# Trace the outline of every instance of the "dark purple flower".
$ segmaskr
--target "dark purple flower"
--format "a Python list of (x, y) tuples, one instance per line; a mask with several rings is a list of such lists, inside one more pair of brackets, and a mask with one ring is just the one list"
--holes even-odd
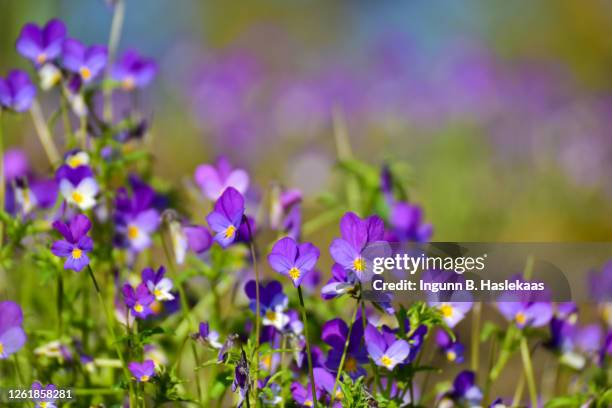
[(70, 71), (79, 75), (84, 83), (88, 83), (95, 79), (103, 70), (107, 62), (108, 54), (106, 47), (99, 45), (95, 45), (88, 47), (85, 46), (77, 40), (73, 39), (66, 39), (63, 44), (63, 65)]
[(36, 95), (36, 88), (26, 73), (21, 70), (12, 70), (5, 79), (0, 77), (0, 107), (18, 112), (23, 112), (29, 110)]
[(23, 313), (21, 308), (17, 303), (10, 301), (0, 302), (0, 359), (5, 359), (20, 350), (25, 344), (27, 337), (22, 327), (23, 317)]
[(115, 205), (116, 211), (114, 216), (116, 227), (116, 240), (121, 246), (128, 247), (134, 251), (139, 252), (149, 247), (152, 243), (152, 239), (151, 235), (156, 231), (160, 223), (160, 216), (157, 208), (152, 208), (155, 203), (156, 197), (155, 192), (149, 185), (133, 177), (129, 179), (132, 189), (132, 195), (130, 196), (125, 188), (118, 189)]
[(125, 303), (133, 315), (141, 319), (145, 319), (153, 313), (151, 306), (155, 300), (155, 296), (151, 294), (145, 283), (139, 284), (135, 290), (131, 285), (126, 283), (123, 287), (123, 294)]
[(111, 71), (111, 75), (113, 79), (121, 83), (122, 88), (128, 91), (138, 88), (142, 88), (148, 85), (154, 77), (157, 71), (157, 65), (153, 59), (145, 58), (141, 56), (134, 50), (128, 50), (115, 62)]
[(142, 272), (142, 281), (146, 286), (151, 294), (153, 294), (157, 301), (169, 301), (174, 299), (174, 295), (170, 292), (173, 286), (172, 282), (169, 278), (165, 277), (165, 268), (161, 265), (156, 272), (151, 268), (145, 268)]
[(58, 389), (55, 384), (50, 383), (44, 387), (39, 381), (35, 381), (31, 386), (31, 391), (38, 391), (40, 396), (41, 390), (50, 397), (39, 398), (35, 398), (35, 408), (56, 408), (57, 406), (55, 402), (57, 398), (52, 398), (53, 392)]
[(443, 330), (438, 330), (436, 334), (436, 342), (445, 356), (449, 362), (458, 363), (462, 363), (464, 360), (464, 353), (465, 347), (457, 340), (453, 341), (449, 334)]
[(62, 51), (62, 47), (66, 34), (66, 28), (63, 22), (57, 19), (51, 19), (44, 27), (38, 26), (33, 23), (28, 23), (24, 25), (18, 38), (16, 44), (16, 49), (20, 54), (34, 63), (40, 65), (53, 60), (59, 57)]
[[(294, 400), (299, 406), (304, 407), (310, 407), (314, 406), (314, 400), (312, 394), (312, 388), (309, 382), (306, 386), (304, 386), (297, 382), (293, 382), (290, 387), (291, 393)], [(316, 400), (318, 401), (322, 395), (321, 388), (315, 388), (316, 396)]]
[(10, 148), (5, 150), (3, 157), (4, 163), (4, 175), (6, 181), (10, 181), (27, 176), (30, 171), (30, 167), (27, 155), (24, 150), (17, 148)]
[(369, 323), (365, 330), (365, 343), (370, 356), (376, 365), (384, 367), (391, 370), (398, 364), (402, 364), (410, 354), (410, 346), (408, 342), (401, 339), (397, 339), (393, 333), (384, 332), (382, 333)]
[(342, 265), (335, 263), (332, 267), (332, 276), (329, 281), (325, 284), (321, 290), (321, 296), (327, 300), (337, 297), (354, 289), (357, 282), (357, 278), (353, 271), (345, 269)]
[(367, 266), (366, 261), (363, 255), (363, 251), (368, 244), (382, 240), (384, 235), (384, 224), (381, 218), (377, 216), (372, 216), (365, 219), (362, 219), (352, 212), (347, 212), (340, 221), (341, 238), (337, 238), (333, 240), (330, 246), (330, 252), (334, 260), (343, 267), (348, 270), (353, 271), (359, 280), (363, 281), (367, 279)]
[(215, 166), (207, 164), (204, 164), (197, 167), (194, 177), (196, 182), (200, 187), (203, 193), (211, 200), (217, 200), (230, 186), (241, 194), (245, 194), (249, 185), (249, 175), (244, 169), (233, 168), (227, 158), (222, 156), (218, 158)]
[(599, 354), (601, 350), (603, 335), (602, 329), (596, 324), (584, 326), (580, 326), (567, 320), (557, 318), (553, 318), (550, 322), (551, 339), (545, 344), (550, 348), (559, 353), (560, 358), (560, 362), (575, 369), (580, 370), (585, 366), (588, 357), (596, 362), (599, 358)]
[[(280, 282), (274, 280), (266, 284), (260, 284), (260, 312), (263, 317), (262, 324), (265, 326), (273, 326), (281, 332), (290, 321), (290, 316), (287, 314), (288, 300), (287, 296), (283, 293), (283, 289)], [(250, 308), (254, 313), (256, 310), (256, 286), (254, 280), (250, 280), (245, 286), (245, 292), (250, 301)]]
[(131, 362), (127, 365), (134, 379), (138, 382), (148, 382), (151, 378), (155, 376), (155, 364), (153, 360), (145, 360), (141, 363), (137, 362)]
[(406, 202), (396, 202), (392, 205), (389, 222), (392, 228), (391, 236), (389, 240), (403, 241), (426, 242), (430, 239), (433, 232), (432, 226), (423, 222), (423, 212), (421, 207), (417, 205), (413, 205)]
[(216, 349), (221, 349), (223, 345), (220, 341), (220, 336), (218, 332), (210, 329), (208, 322), (201, 322), (199, 325), (199, 331), (195, 334), (195, 338), (200, 339), (212, 347)]
[[(321, 331), (322, 340), (333, 348), (329, 350), (325, 365), (329, 370), (334, 371), (338, 370), (344, 349), (348, 332), (348, 325), (341, 319), (337, 318), (329, 321), (324, 324)], [(359, 317), (356, 322), (353, 323), (343, 369), (353, 379), (366, 375), (366, 370), (361, 366), (369, 361), (366, 349), (362, 343), (363, 335), (363, 326)]]
[(286, 276), (290, 277), (295, 287), (299, 287), (303, 278), (313, 270), (320, 255), (320, 250), (310, 243), (303, 243), (298, 245), (291, 237), (285, 237), (275, 243), (268, 257), (268, 261), (272, 269)]
[(248, 394), (251, 386), (251, 381), (249, 371), (249, 367), (245, 352), (242, 349), (240, 359), (235, 367), (234, 378), (232, 385), (232, 391), (234, 392), (238, 391), (240, 398), (237, 408), (240, 408), (246, 395)]
[(78, 214), (67, 224), (58, 220), (53, 223), (53, 227), (64, 237), (64, 240), (55, 241), (51, 248), (52, 253), (57, 256), (66, 259), (64, 266), (65, 269), (71, 269), (77, 272), (81, 271), (89, 262), (88, 253), (93, 249), (93, 240), (87, 234), (92, 225), (90, 221), (84, 214)]
[(57, 199), (57, 194), (58, 188), (57, 184), (54, 180), (38, 179), (30, 178), (27, 180), (17, 180), (15, 183), (8, 186), (9, 194), (12, 192), (14, 196), (14, 203), (17, 207), (10, 211), (12, 212), (19, 209), (25, 216), (37, 208), (46, 209), (52, 207), (55, 203)]
[(208, 223), (210, 227), (216, 234), (214, 238), (224, 249), (236, 240), (243, 218), (245, 209), (243, 195), (233, 187), (228, 187), (215, 203), (213, 211), (206, 217)]
[(454, 381), (452, 390), (447, 393), (446, 397), (451, 399), (451, 400), (460, 404), (464, 404), (467, 406), (479, 406), (483, 396), (481, 391), (475, 383), (475, 373), (471, 371), (465, 370), (458, 374)]

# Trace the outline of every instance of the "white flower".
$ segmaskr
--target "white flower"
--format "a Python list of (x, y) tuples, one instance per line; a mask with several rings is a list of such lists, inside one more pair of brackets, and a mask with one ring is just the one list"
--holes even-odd
[(55, 65), (51, 63), (47, 63), (42, 66), (38, 71), (40, 79), (40, 86), (42, 90), (46, 91), (54, 87), (60, 81), (62, 77), (61, 72)]
[(82, 165), (88, 165), (90, 161), (89, 155), (83, 151), (77, 151), (65, 157), (65, 163), (70, 167), (74, 169)]
[(69, 204), (76, 205), (79, 209), (84, 210), (92, 208), (96, 203), (95, 197), (99, 191), (99, 187), (96, 181), (92, 178), (85, 178), (75, 187), (68, 179), (62, 179), (60, 183), (60, 191), (62, 195)]
[(163, 278), (156, 284), (152, 281), (147, 281), (147, 286), (150, 292), (155, 296), (156, 300), (161, 301), (166, 301), (173, 300), (174, 296), (170, 292), (173, 286), (172, 281), (168, 278)]

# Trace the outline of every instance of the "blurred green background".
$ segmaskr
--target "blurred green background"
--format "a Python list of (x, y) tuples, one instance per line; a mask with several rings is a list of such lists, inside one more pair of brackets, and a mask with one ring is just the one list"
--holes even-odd
[[(346, 119), (354, 155), (373, 165), (401, 161), (409, 163), (405, 176), (413, 199), (424, 206), (428, 222), (434, 223), (434, 240), (566, 241), (579, 240), (608, 240), (612, 235), (612, 48), (609, 29), (612, 25), (612, 3), (600, 1), (417, 1), (403, 2), (272, 0), (262, 1), (128, 0), (120, 50), (133, 47), (158, 60), (161, 69), (154, 86), (138, 98), (153, 126), (149, 142), (157, 157), (156, 174), (186, 183), (197, 165), (224, 154), (253, 173), (256, 183), (265, 189), (272, 180), (304, 189), (307, 197), (307, 214), (317, 211), (315, 197), (334, 184), (335, 148), (330, 121), (333, 109)], [(88, 43), (107, 43), (112, 11), (104, 0), (0, 0), (0, 76), (14, 67), (32, 69), (14, 50), (14, 43), (24, 22), (43, 23), (54, 16), (65, 20), (70, 35)], [(44, 169), (45, 160), (27, 115), (7, 120), (8, 145), (27, 148), (33, 163)], [(61, 128), (54, 135), (61, 140)]]

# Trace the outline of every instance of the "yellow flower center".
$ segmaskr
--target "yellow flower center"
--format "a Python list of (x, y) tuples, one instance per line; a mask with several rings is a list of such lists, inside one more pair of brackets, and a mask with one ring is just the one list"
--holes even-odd
[(23, 201), (25, 205), (30, 204), (30, 194), (28, 189), (26, 188), (25, 187), (22, 191)]
[(230, 238), (234, 236), (236, 231), (236, 227), (233, 225), (231, 225), (227, 227), (224, 234), (225, 236), (225, 238)]
[(276, 313), (272, 310), (271, 309), (267, 310), (265, 315), (268, 320), (274, 321), (276, 317)]
[(36, 61), (40, 64), (43, 64), (47, 59), (47, 57), (45, 53), (41, 53), (36, 57)]
[(312, 407), (313, 406), (313, 402), (310, 400), (308, 400), (304, 402), (304, 406), (308, 407)]
[(0, 355), (2, 355), (4, 351), (4, 347), (3, 343), (0, 342)]
[(454, 362), (456, 360), (457, 356), (457, 355), (454, 351), (450, 350), (446, 352), (446, 356), (447, 358), (450, 362)]
[(138, 227), (133, 225), (129, 225), (127, 231), (128, 238), (132, 240), (137, 238), (139, 235), (139, 229)]
[(439, 309), (443, 317), (448, 318), (452, 316), (453, 312), (453, 308), (451, 305), (447, 304), (443, 304)]
[(126, 90), (130, 91), (134, 89), (135, 87), (135, 82), (133, 77), (129, 76), (122, 81), (122, 87)]
[(145, 375), (144, 375), (140, 377), (140, 380), (143, 382), (145, 382), (149, 380), (150, 378), (149, 376)]
[(80, 204), (84, 201), (84, 198), (82, 194), (77, 191), (74, 191), (71, 196), (72, 199), (75, 203)]
[(515, 316), (515, 320), (518, 324), (523, 325), (525, 324), (527, 320), (527, 316), (522, 312), (518, 312)]
[(392, 359), (385, 355), (383, 355), (383, 357), (381, 359), (381, 363), (387, 368), (391, 366), (393, 362)]
[(288, 273), (289, 275), (293, 280), (297, 280), (301, 275), (300, 271), (298, 268), (294, 267), (290, 269)]
[(134, 310), (139, 313), (143, 312), (144, 308), (140, 303), (136, 303), (135, 307), (134, 305)]
[(67, 164), (72, 168), (75, 168), (81, 165), (82, 163), (80, 158), (75, 156), (72, 157), (71, 157), (67, 160)]
[(354, 270), (359, 272), (364, 271), (366, 267), (366, 263), (364, 259), (360, 257), (357, 257), (353, 262), (353, 268)]
[(345, 371), (349, 372), (350, 373), (354, 373), (357, 369), (357, 363), (356, 359), (352, 357), (348, 357), (345, 363), (344, 367)]
[(40, 402), (39, 405), (39, 407), (43, 408), (47, 408), (49, 405), (49, 403), (47, 402)]
[(266, 355), (263, 359), (262, 364), (263, 362), (263, 366), (269, 370), (271, 369), (272, 363), (272, 356), (270, 355)]
[(82, 78), (85, 81), (89, 80), (91, 78), (92, 74), (89, 68), (84, 66), (82, 67), (81, 67), (79, 71)]
[(162, 295), (162, 291), (158, 289), (156, 289), (154, 290), (154, 294), (156, 297), (160, 297)]
[(82, 257), (82, 250), (78, 248), (74, 248), (71, 253), (72, 257), (73, 258), (78, 260), (79, 259)]

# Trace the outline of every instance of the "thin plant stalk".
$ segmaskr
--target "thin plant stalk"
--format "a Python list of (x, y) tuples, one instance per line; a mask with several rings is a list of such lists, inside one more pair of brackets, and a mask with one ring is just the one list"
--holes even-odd
[(309, 337), (308, 334), (308, 324), (306, 311), (304, 303), (302, 291), (300, 286), (297, 286), (298, 295), (300, 303), (301, 312), (304, 326), (304, 334), (306, 343), (307, 353), (307, 358), (309, 369), (309, 374), (311, 386), (313, 402), (313, 406), (316, 408), (318, 403), (317, 399), (316, 390), (316, 386), (314, 378), (313, 370), (312, 357)]
[(254, 379), (254, 394), (257, 401), (257, 389), (259, 370), (259, 357), (260, 335), (261, 318), (260, 314), (261, 310), (260, 307), (260, 278), (259, 269), (257, 263), (256, 251), (254, 238), (248, 218), (244, 214), (243, 221), (246, 224), (249, 236), (249, 246), (255, 274), (256, 303), (255, 320), (255, 356)]
[(527, 342), (527, 339), (523, 336), (520, 343), (520, 348), (524, 369), (524, 373), (528, 388), (530, 396), (531, 404), (534, 407), (538, 406), (538, 401), (537, 390), (534, 376), (533, 367), (531, 359), (530, 353)]
[[(116, 0), (114, 6), (108, 44), (108, 54), (109, 58), (104, 77), (107, 79), (110, 77), (110, 70), (115, 59), (125, 15), (125, 4), (124, 0)], [(103, 96), (104, 100), (103, 117), (106, 122), (111, 122), (113, 113), (112, 104), (112, 89), (107, 86), (104, 90)]]
[(30, 112), (36, 132), (46, 154), (50, 164), (53, 166), (60, 162), (60, 156), (56, 147), (53, 141), (51, 133), (47, 124), (44, 119), (40, 105), (37, 100), (34, 100), (31, 107)]
[(62, 339), (63, 335), (63, 317), (64, 301), (63, 303), (64, 297), (64, 290), (63, 275), (61, 270), (60, 270), (57, 277), (57, 290), (56, 297), (57, 295), (56, 302), (57, 311), (58, 327), (58, 338)]
[(521, 402), (524, 388), (525, 384), (525, 377), (522, 373), (519, 377), (515, 391), (513, 397), (511, 406), (514, 407), (518, 406)]
[(343, 370), (351, 335), (355, 319), (356, 319), (357, 310), (359, 309), (359, 298), (356, 304), (351, 318), (346, 340), (345, 341), (344, 347), (337, 373), (332, 391), (331, 398), (330, 406), (332, 405), (335, 399), (337, 386), (339, 382), (340, 377)]
[(471, 345), (471, 367), (472, 371), (477, 372), (479, 371), (480, 343), (480, 332), (482, 308), (482, 303), (477, 301), (474, 305), (472, 312), (472, 322)]
[[(375, 394), (378, 386), (380, 385), (381, 387), (382, 388), (381, 384), (379, 383), (379, 379), (378, 368), (375, 363), (371, 357), (369, 357), (371, 367), (374, 374), (374, 382), (372, 388), (372, 393)], [(362, 299), (361, 302), (360, 300), (362, 313), (361, 315), (364, 334), (367, 326), (367, 324), (365, 312), (365, 304)]]
[(113, 323), (105, 302), (96, 279), (91, 265), (87, 265), (88, 272), (93, 283), (100, 305), (103, 310), (107, 326), (110, 333), (112, 342), (115, 346), (118, 357), (120, 359), (123, 372), (128, 381), (129, 389), (130, 406), (135, 406), (134, 401), (134, 392), (132, 383), (130, 380), (131, 377), (124, 357), (114, 330)]

